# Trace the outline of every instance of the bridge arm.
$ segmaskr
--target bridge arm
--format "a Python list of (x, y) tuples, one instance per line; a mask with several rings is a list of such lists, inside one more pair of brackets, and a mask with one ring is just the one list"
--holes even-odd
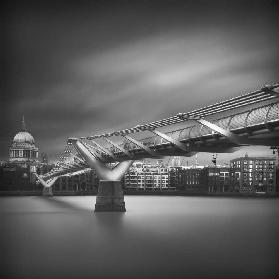
[(82, 142), (77, 139), (73, 138), (68, 138), (68, 142), (72, 143), (73, 145), (76, 149), (82, 156), (89, 166), (95, 170), (100, 180), (105, 180), (110, 181), (121, 180), (125, 173), (129, 168), (133, 162), (132, 160), (122, 162), (112, 169), (111, 169), (106, 166), (99, 160), (94, 157)]
[(77, 159), (80, 163), (82, 165), (86, 165), (86, 164), (85, 160), (84, 160), (76, 155), (72, 153), (70, 154), (74, 157), (73, 158)]
[(132, 158), (132, 156), (129, 152), (129, 151), (126, 150), (120, 146), (113, 142), (109, 139), (107, 137), (103, 137), (104, 141), (105, 140), (112, 145), (121, 151), (130, 158)]
[(92, 156), (93, 156), (97, 159), (103, 162), (104, 162), (104, 160), (101, 154), (100, 154), (101, 152), (99, 148), (98, 150), (98, 148), (87, 143), (83, 141), (80, 142), (88, 149)]
[(276, 89), (276, 87), (268, 85), (265, 85), (261, 90), (264, 92), (276, 97), (279, 97), (279, 93), (274, 90), (275, 87)]
[(63, 167), (61, 168), (68, 169), (72, 169), (76, 167), (79, 167), (80, 165), (80, 164), (76, 162), (70, 163), (63, 162), (59, 162), (58, 164), (60, 168)]
[(122, 136), (126, 139), (135, 144), (146, 151), (146, 152), (152, 156), (157, 157), (158, 157), (158, 154), (152, 150), (148, 147), (144, 145), (144, 144), (137, 140), (129, 136), (125, 135), (126, 136)]
[(188, 151), (186, 146), (181, 142), (157, 130), (149, 130), (152, 132), (162, 138), (170, 142), (176, 147), (182, 150), (187, 152)]
[(197, 118), (193, 120), (195, 120), (201, 124), (206, 126), (216, 132), (224, 136), (230, 140), (232, 142), (238, 145), (241, 145), (245, 144), (245, 139), (235, 134), (228, 130), (222, 128), (217, 125), (206, 120), (201, 118)]
[(105, 153), (107, 154), (112, 158), (117, 161), (117, 159), (115, 155), (111, 151), (106, 148), (105, 148), (95, 141), (93, 140), (91, 140), (93, 143)]
[(35, 174), (36, 177), (45, 188), (50, 188), (55, 182), (58, 178), (58, 176), (53, 178), (46, 181), (42, 179), (39, 175)]
[(73, 167), (69, 167), (61, 165), (58, 165), (59, 167), (58, 171), (65, 171), (69, 170), (69, 171), (73, 169)]

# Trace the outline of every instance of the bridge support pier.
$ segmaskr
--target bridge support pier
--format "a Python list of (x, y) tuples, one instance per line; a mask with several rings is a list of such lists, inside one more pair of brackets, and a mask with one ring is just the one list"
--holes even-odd
[(53, 194), (52, 187), (43, 187), (42, 195), (45, 196), (53, 196)]
[(121, 179), (132, 164), (133, 160), (124, 161), (119, 163), (112, 170), (108, 167), (102, 162), (95, 157), (86, 147), (82, 142), (77, 139), (73, 138), (69, 138), (67, 142), (73, 144), (77, 151), (78, 151), (89, 166), (96, 171), (96, 173), (100, 180), (98, 192), (96, 197), (95, 212), (108, 211), (126, 212), (123, 192), (121, 184)]
[(95, 212), (108, 212), (106, 211), (124, 212), (126, 211), (123, 192), (120, 180), (110, 181), (104, 180), (100, 180), (99, 185), (98, 192), (96, 197)]

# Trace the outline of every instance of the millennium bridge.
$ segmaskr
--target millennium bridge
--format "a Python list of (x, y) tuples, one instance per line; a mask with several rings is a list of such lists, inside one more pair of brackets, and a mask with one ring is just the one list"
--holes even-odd
[(134, 160), (146, 158), (159, 158), (165, 156), (192, 156), (198, 152), (230, 153), (239, 149), (243, 146), (252, 145), (277, 146), (279, 141), (279, 94), (278, 90), (279, 84), (266, 85), (258, 90), (251, 92), (195, 110), (188, 112), (179, 113), (171, 117), (125, 129), (97, 135), (90, 135), (78, 138), (69, 138), (63, 152), (55, 166), (50, 172), (37, 177), (44, 187), (43, 195), (52, 195), (51, 187), (58, 177), (80, 171), (87, 171), (94, 169), (100, 181), (95, 207), (95, 211), (125, 211), (125, 205), (120, 180), (131, 165)]

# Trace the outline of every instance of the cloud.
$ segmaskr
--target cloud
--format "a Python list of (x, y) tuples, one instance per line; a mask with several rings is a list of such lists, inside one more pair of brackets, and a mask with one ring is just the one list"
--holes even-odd
[[(245, 22), (241, 20), (241, 14), (226, 10), (226, 14), (220, 14), (219, 9), (212, 13), (207, 12), (204, 7), (196, 17), (194, 6), (190, 6), (183, 10), (168, 9), (162, 4), (162, 11), (153, 14), (142, 8), (130, 15), (130, 8), (126, 7), (125, 13), (120, 6), (115, 10), (95, 10), (93, 18), (90, 12), (82, 14), (79, 9), (72, 18), (69, 14), (40, 14), (18, 17), (13, 24), (13, 46), (15, 54), (10, 61), (13, 70), (10, 75), (9, 86), (12, 98), (7, 96), (7, 121), (2, 120), (3, 126), (11, 126), (6, 133), (15, 133), (21, 114), (25, 114), (28, 125), (42, 148), (53, 158), (62, 147), (68, 136), (83, 136), (133, 126), (137, 124), (155, 120), (203, 106), (257, 88), (263, 84), (276, 82), (279, 65), (277, 51), (278, 42), (274, 38), (269, 22), (270, 17), (260, 11), (261, 17), (247, 16)], [(0, 152), (6, 153), (5, 145)]]

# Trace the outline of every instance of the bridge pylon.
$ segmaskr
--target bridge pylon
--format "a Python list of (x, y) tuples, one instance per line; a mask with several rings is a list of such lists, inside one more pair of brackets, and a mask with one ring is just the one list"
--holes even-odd
[(43, 187), (42, 195), (45, 196), (53, 196), (53, 194), (52, 187)]
[(126, 210), (123, 191), (121, 183), (121, 179), (129, 168), (133, 162), (133, 160), (124, 161), (119, 163), (112, 169), (109, 168), (89, 151), (87, 147), (79, 140), (75, 138), (69, 138), (67, 143), (73, 145), (77, 151), (83, 158), (90, 167), (95, 170), (97, 175), (99, 179), (99, 183), (98, 192), (96, 197), (95, 212), (105, 212), (110, 211), (125, 212)]
[(50, 179), (47, 181), (43, 180), (39, 175), (35, 174), (35, 175), (39, 182), (43, 185), (43, 189), (42, 194), (44, 196), (53, 196), (52, 186), (58, 178), (59, 177), (55, 177), (51, 179)]

